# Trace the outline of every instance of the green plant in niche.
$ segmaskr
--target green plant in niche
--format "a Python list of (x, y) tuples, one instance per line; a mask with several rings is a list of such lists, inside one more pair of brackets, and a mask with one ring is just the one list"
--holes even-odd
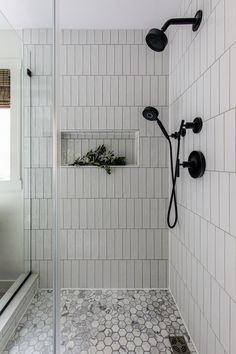
[(82, 166), (90, 166), (88, 165), (97, 166), (105, 169), (105, 171), (109, 174), (111, 174), (111, 166), (118, 165), (126, 165), (126, 159), (125, 157), (115, 156), (113, 151), (109, 150), (104, 146), (106, 145), (99, 145), (97, 149), (88, 151), (85, 155), (76, 159), (73, 164), (69, 164), (73, 166), (79, 165)]

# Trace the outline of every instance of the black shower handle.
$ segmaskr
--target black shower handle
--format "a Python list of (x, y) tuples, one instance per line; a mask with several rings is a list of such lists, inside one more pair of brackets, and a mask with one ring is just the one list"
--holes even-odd
[(157, 119), (157, 123), (159, 126), (163, 134), (167, 139), (168, 140), (169, 140), (169, 136), (165, 128), (162, 123), (159, 119)]

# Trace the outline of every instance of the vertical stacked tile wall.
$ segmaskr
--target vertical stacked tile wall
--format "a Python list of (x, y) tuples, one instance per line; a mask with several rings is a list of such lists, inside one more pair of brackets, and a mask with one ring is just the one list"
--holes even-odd
[(62, 34), (61, 59), (61, 130), (73, 132), (80, 131), (92, 132), (107, 131), (114, 132), (119, 131), (126, 132), (135, 131), (139, 133), (139, 164), (112, 169), (111, 176), (101, 169), (86, 167), (81, 168), (61, 167), (61, 248), (62, 286), (67, 288), (74, 287), (90, 288), (111, 287), (116, 288), (167, 287), (168, 239), (166, 224), (166, 211), (168, 190), (167, 149), (166, 143), (159, 130), (157, 124), (143, 120), (142, 111), (145, 106), (152, 105), (158, 107), (163, 124), (168, 124), (168, 52), (156, 56), (145, 44), (145, 30), (64, 30)]
[(178, 181), (178, 201), (180, 218), (178, 227), (170, 233), (170, 287), (178, 304), (200, 354), (221, 353), (235, 353), (236, 313), (236, 177), (235, 147), (236, 135), (235, 129), (236, 85), (236, 2), (232, 0), (213, 0), (195, 1), (184, 0), (178, 15), (192, 17), (198, 9), (202, 9), (204, 16), (203, 22), (198, 32), (194, 33), (189, 27), (182, 27), (175, 30), (171, 29), (170, 62), (170, 122), (173, 129), (177, 127), (181, 119), (192, 120), (199, 115), (204, 121), (203, 130), (198, 136), (188, 131), (180, 158), (187, 159), (191, 150), (200, 150), (205, 154), (207, 167), (205, 175), (199, 180), (192, 180), (186, 171), (181, 171), (181, 177)]

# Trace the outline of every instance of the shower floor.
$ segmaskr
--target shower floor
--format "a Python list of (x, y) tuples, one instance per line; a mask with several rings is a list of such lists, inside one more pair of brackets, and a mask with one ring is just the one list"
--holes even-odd
[[(168, 337), (172, 335), (185, 336), (190, 352), (195, 352), (172, 297), (168, 290), (62, 290), (61, 325), (61, 348), (60, 353), (100, 354), (119, 353), (150, 353), (155, 354), (160, 353), (173, 354)], [(9, 343), (4, 353), (29, 354), (27, 353), (42, 354), (52, 353), (52, 291), (40, 290), (36, 295)]]

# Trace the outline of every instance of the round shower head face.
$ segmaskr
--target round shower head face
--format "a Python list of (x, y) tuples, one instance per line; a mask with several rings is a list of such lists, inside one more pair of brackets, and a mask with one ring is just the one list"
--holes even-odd
[(148, 120), (151, 121), (156, 121), (158, 119), (159, 113), (157, 109), (153, 107), (146, 107), (143, 111), (143, 117)]
[(162, 30), (156, 29), (151, 29), (148, 33), (146, 37), (146, 42), (149, 47), (153, 50), (157, 52), (159, 52), (163, 51), (168, 43), (168, 39), (166, 35)]

